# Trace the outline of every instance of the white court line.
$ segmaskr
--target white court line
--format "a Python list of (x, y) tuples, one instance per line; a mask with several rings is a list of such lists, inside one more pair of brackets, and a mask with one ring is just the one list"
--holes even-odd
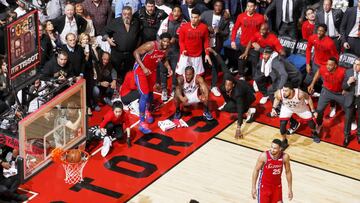
[(36, 197), (39, 193), (34, 192), (29, 190), (24, 189), (19, 187), (18, 189), (25, 192), (31, 193), (32, 195), (33, 196), (29, 197), (27, 201), (24, 201), (24, 203), (26, 203)]
[[(97, 154), (98, 152), (102, 150), (103, 146), (100, 147), (91, 154), (91, 156), (93, 156)], [(170, 97), (169, 100), (167, 100), (166, 102), (162, 102), (164, 103), (160, 106), (164, 106), (165, 105), (173, 99), (173, 97)], [(130, 126), (130, 129), (136, 126), (140, 121), (141, 120), (137, 120), (135, 123)], [(161, 95), (160, 93), (154, 92), (152, 93), (156, 94)], [(116, 138), (112, 138), (112, 141), (116, 140)]]

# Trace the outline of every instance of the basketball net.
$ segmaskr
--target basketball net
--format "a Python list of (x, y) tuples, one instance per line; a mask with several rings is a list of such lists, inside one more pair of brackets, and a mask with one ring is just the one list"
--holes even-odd
[(86, 151), (80, 150), (81, 152), (81, 159), (79, 162), (75, 163), (71, 163), (66, 160), (67, 153), (70, 151), (66, 150), (61, 153), (60, 160), (65, 171), (65, 183), (70, 184), (75, 184), (80, 182), (83, 181), (83, 177), (82, 172), (83, 174), (83, 170), (90, 156)]

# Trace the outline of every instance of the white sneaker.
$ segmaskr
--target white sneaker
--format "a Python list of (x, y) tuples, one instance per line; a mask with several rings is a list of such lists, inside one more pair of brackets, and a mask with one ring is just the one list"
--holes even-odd
[(214, 95), (214, 96), (218, 97), (222, 95), (221, 94), (218, 88), (217, 87), (213, 87), (212, 86), (211, 91)]
[(256, 81), (253, 81), (253, 88), (255, 92), (258, 92), (259, 91)]
[(314, 92), (312, 95), (312, 97), (320, 97), (320, 93)]
[(221, 111), (227, 103), (225, 101), (222, 106), (221, 104), (220, 108), (219, 106), (218, 109), (220, 111)]
[(336, 107), (330, 107), (330, 112), (329, 117), (332, 118), (336, 115)]
[(261, 104), (265, 104), (267, 101), (269, 97), (267, 96), (263, 97), (262, 97), (259, 102)]
[(105, 157), (108, 153), (112, 144), (112, 142), (109, 136), (105, 136), (107, 137), (104, 137), (103, 142), (103, 146), (101, 150), (101, 153), (102, 157)]
[(253, 122), (254, 116), (255, 112), (256, 114), (256, 109), (254, 108), (249, 108), (249, 109), (247, 113), (247, 117), (245, 121), (246, 123), (250, 123)]
[(161, 96), (161, 100), (164, 102), (168, 100), (168, 97), (167, 90), (163, 90)]
[(357, 129), (358, 127), (356, 121), (353, 121), (351, 124), (351, 129), (352, 131)]
[(138, 99), (134, 101), (129, 104), (129, 109), (131, 114), (138, 116), (140, 115), (139, 108), (139, 101)]

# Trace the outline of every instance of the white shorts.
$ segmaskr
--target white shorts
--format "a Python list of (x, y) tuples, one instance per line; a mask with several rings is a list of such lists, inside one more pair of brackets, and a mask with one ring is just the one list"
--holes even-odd
[(308, 120), (312, 119), (312, 114), (309, 109), (303, 109), (300, 111), (296, 111), (296, 112), (290, 109), (283, 105), (281, 107), (279, 118), (283, 120), (291, 118), (292, 114), (294, 113), (304, 120)]
[(187, 104), (195, 104), (200, 102), (200, 100), (198, 96), (198, 92), (197, 91), (190, 94), (185, 94), (185, 95), (188, 100)]
[(203, 65), (202, 56), (196, 57), (186, 56), (181, 54), (176, 68), (176, 72), (178, 75), (182, 75), (185, 73), (185, 69), (187, 66), (191, 66), (194, 67), (195, 73), (196, 74), (200, 74), (204, 73), (204, 69)]

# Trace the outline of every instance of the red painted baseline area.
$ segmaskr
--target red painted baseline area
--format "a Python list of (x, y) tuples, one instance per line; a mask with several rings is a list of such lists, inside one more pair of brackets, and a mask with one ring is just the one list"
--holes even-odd
[[(65, 172), (61, 165), (56, 164), (52, 164), (47, 168), (36, 175), (24, 185), (21, 187), (38, 193), (30, 202), (52, 202), (56, 201), (69, 202), (124, 202), (128, 200), (161, 176), (233, 122), (230, 118), (229, 114), (225, 113), (216, 114), (214, 110), (212, 112), (215, 119), (212, 121), (205, 121), (202, 115), (202, 106), (192, 107), (188, 112), (183, 114), (183, 120), (187, 122), (189, 126), (188, 128), (179, 128), (164, 132), (157, 127), (157, 121), (164, 120), (169, 117), (176, 111), (173, 102), (169, 102), (153, 115), (156, 119), (155, 123), (149, 126), (154, 132), (148, 135), (144, 135), (139, 132), (135, 126), (132, 130), (132, 140), (133, 146), (129, 149), (123, 141), (115, 141), (111, 150), (108, 155), (104, 158), (98, 153), (91, 157), (84, 169), (83, 177), (85, 181), (81, 184), (73, 185), (69, 185), (64, 183)], [(110, 107), (104, 107), (102, 111), (94, 114), (89, 124), (99, 123), (103, 113)], [(218, 99), (218, 105), (212, 100), (211, 109), (214, 109), (224, 101)], [(137, 121), (136, 116), (131, 116), (131, 124)]]

